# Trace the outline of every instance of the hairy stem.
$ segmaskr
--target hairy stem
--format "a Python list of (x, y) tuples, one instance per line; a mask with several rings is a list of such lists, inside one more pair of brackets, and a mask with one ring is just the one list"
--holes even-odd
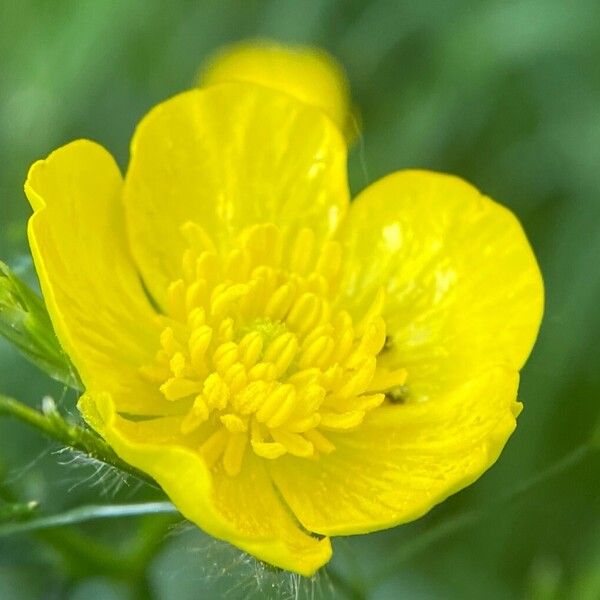
[(144, 503), (80, 506), (55, 515), (49, 515), (32, 518), (26, 521), (0, 524), (0, 537), (16, 534), (55, 528), (78, 524), (94, 520), (109, 518), (120, 518), (136, 516), (143, 516), (164, 514), (171, 515), (179, 515), (177, 509), (169, 502), (146, 502)]
[[(129, 582), (135, 590), (139, 583), (146, 581), (146, 571), (151, 560), (167, 538), (167, 530), (182, 517), (169, 502), (151, 502), (138, 504), (82, 507), (69, 510), (58, 515), (43, 516), (26, 521), (0, 524), (0, 537), (13, 534), (27, 533), (32, 535), (55, 550), (61, 557), (72, 580), (97, 575), (104, 575)], [(140, 516), (147, 518), (142, 523), (136, 538), (116, 552), (114, 548), (97, 541), (75, 530), (72, 525), (103, 518), (131, 517)], [(0, 499), (12, 506), (21, 504), (13, 491), (5, 485), (0, 484)]]
[(112, 466), (152, 485), (156, 485), (153, 479), (141, 471), (121, 460), (107, 443), (89, 429), (68, 422), (59, 414), (53, 402), (47, 398), (44, 402), (43, 411), (38, 411), (12, 398), (0, 394), (0, 416), (13, 417), (42, 432), (48, 437), (57, 441), (71, 448), (82, 452), (97, 460)]

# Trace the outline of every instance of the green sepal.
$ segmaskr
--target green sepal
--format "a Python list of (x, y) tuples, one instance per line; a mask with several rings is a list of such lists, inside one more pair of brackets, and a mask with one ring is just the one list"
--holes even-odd
[(83, 389), (76, 370), (63, 350), (54, 332), (49, 316), (42, 298), (32, 290), (10, 270), (6, 264), (0, 261), (0, 335), (19, 349), (25, 357), (53, 378), (75, 389)]

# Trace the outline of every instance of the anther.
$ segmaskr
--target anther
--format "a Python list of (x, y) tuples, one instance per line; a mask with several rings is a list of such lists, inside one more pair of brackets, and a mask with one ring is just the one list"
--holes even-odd
[(259, 332), (255, 331), (247, 334), (242, 339), (239, 344), (239, 350), (240, 358), (246, 367), (254, 365), (260, 356), (263, 348), (263, 337)]
[(248, 440), (246, 433), (230, 433), (224, 450), (223, 459), (223, 466), (226, 473), (230, 476), (235, 476), (240, 472)]
[(202, 382), (179, 378), (170, 378), (159, 388), (167, 400), (173, 401), (185, 398), (194, 394), (202, 390)]
[(271, 431), (273, 439), (283, 445), (290, 454), (301, 457), (311, 457), (314, 453), (314, 447), (312, 443), (306, 439), (303, 435), (286, 431), (282, 429), (275, 429)]
[(291, 254), (290, 261), (290, 270), (299, 274), (305, 274), (312, 259), (313, 246), (315, 239), (314, 232), (308, 228), (303, 228), (297, 235)]

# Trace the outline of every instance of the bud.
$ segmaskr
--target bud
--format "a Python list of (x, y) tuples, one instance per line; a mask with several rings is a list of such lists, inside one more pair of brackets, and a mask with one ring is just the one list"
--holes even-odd
[(257, 40), (249, 42), (243, 42), (226, 47), (212, 57), (201, 71), (198, 83), (202, 86), (228, 82), (247, 82), (261, 85), (284, 92), (326, 113), (350, 142), (355, 138), (358, 132), (357, 120), (352, 111), (349, 84), (343, 69), (333, 57), (324, 51), (304, 46), (287, 46), (266, 41)]

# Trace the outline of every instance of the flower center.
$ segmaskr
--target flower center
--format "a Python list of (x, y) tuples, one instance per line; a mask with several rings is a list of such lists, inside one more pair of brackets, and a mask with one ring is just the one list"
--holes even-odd
[(219, 253), (213, 241), (198, 224), (188, 223), (181, 230), (188, 243), (182, 262), (182, 278), (169, 284), (165, 320), (155, 364), (144, 367), (143, 372), (158, 384), (167, 402), (183, 401), (182, 436), (197, 436), (200, 451), (210, 466), (221, 460), (226, 473), (233, 476), (240, 471), (247, 448), (264, 459), (275, 459), (287, 453), (306, 458), (333, 451), (335, 447), (328, 435), (358, 427), (367, 412), (383, 403), (385, 390), (403, 384), (407, 374), (403, 369), (386, 373), (384, 387), (375, 385), (376, 357), (386, 341), (385, 323), (381, 315), (385, 295), (380, 291), (367, 311), (356, 320), (336, 303), (342, 256), (340, 244), (330, 240), (317, 249), (313, 230), (303, 228), (286, 247), (286, 232), (271, 224), (256, 225), (244, 230), (228, 253)]

